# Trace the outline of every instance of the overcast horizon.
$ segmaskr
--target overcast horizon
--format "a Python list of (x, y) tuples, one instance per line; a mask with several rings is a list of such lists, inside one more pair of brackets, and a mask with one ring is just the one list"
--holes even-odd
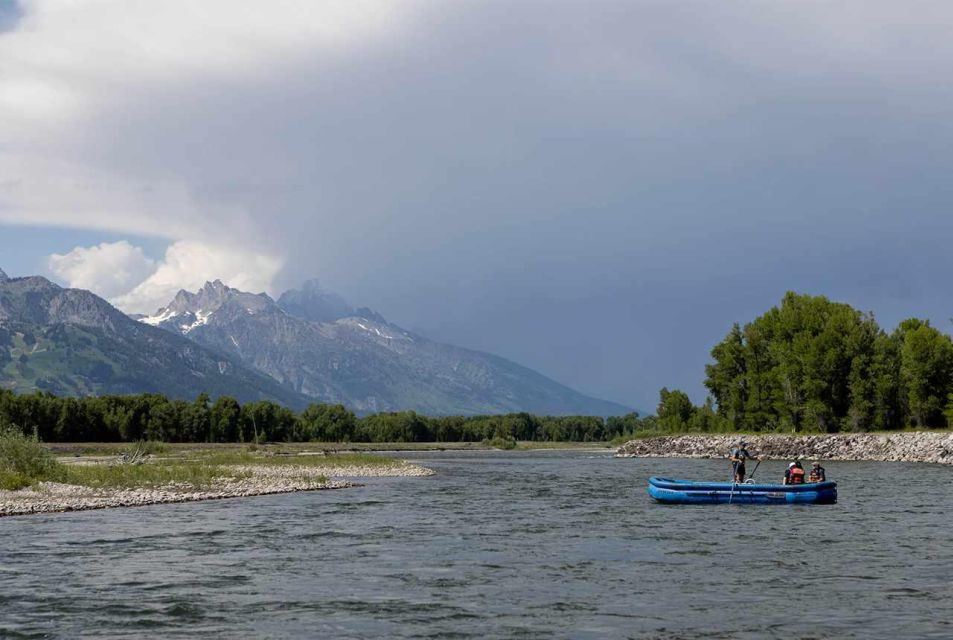
[(924, 317), (949, 334), (953, 222), (947, 164), (953, 128), (949, 119), (952, 5), (936, 2), (747, 3), (611, 2), (311, 2), (179, 1), (116, 0), (72, 3), (0, 0), (0, 267), (12, 276), (38, 273), (100, 294), (127, 312), (153, 312), (181, 288), (193, 290), (209, 279), (272, 296), (309, 279), (426, 337), (507, 357), (588, 394), (652, 412), (660, 386), (685, 389), (700, 404), (708, 352), (735, 322), (747, 322), (779, 302), (787, 290), (823, 295), (873, 313), (887, 331), (905, 317)]

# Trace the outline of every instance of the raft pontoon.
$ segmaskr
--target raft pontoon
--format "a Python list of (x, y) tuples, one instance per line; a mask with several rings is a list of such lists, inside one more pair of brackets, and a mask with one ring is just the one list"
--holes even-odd
[(658, 502), (676, 504), (830, 504), (837, 502), (837, 483), (832, 481), (791, 485), (775, 484), (751, 484), (723, 482), (699, 482), (658, 477), (651, 477), (649, 481), (648, 494)]

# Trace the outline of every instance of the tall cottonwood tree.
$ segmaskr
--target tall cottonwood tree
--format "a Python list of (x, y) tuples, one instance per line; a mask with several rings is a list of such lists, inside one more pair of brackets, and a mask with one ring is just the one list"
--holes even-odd
[(924, 320), (908, 319), (889, 337), (878, 325), (873, 316), (823, 297), (787, 293), (780, 304), (742, 327), (735, 323), (724, 339), (711, 350), (713, 362), (707, 366), (705, 383), (717, 405), (717, 415), (733, 429), (764, 430), (861, 431), (898, 428), (910, 423), (929, 427), (944, 426), (953, 412), (949, 396), (953, 391), (953, 341)]
[(948, 337), (930, 325), (929, 321), (910, 319), (902, 322), (895, 333), (900, 345), (900, 376), (902, 387), (910, 416), (916, 425), (924, 427), (946, 426), (944, 413), (953, 382), (953, 344)]

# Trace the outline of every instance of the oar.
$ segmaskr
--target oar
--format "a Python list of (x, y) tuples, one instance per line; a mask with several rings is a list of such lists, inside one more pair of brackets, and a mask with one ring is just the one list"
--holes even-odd
[(748, 477), (748, 479), (752, 479), (753, 480), (755, 474), (760, 464), (761, 460), (759, 459), (755, 467), (751, 473)]

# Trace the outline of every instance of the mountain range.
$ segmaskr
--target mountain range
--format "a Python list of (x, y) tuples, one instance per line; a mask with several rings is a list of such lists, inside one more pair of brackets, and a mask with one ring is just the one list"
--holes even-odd
[(273, 299), (265, 294), (246, 293), (214, 280), (196, 292), (180, 291), (169, 304), (150, 316), (127, 316), (87, 290), (65, 289), (41, 277), (9, 278), (0, 274), (0, 386), (25, 391), (36, 389), (76, 395), (154, 391), (191, 399), (200, 392), (248, 399), (270, 399), (295, 408), (311, 402), (341, 403), (360, 413), (407, 410), (436, 415), (526, 411), (539, 414), (617, 415), (629, 411), (625, 406), (586, 396), (527, 368), (491, 354), (438, 343), (403, 329), (368, 308), (354, 308), (336, 294), (323, 290), (315, 280)]
[(215, 352), (178, 335), (135, 321), (98, 296), (84, 290), (63, 288), (42, 277), (9, 278), (0, 270), (0, 387), (24, 392), (40, 390), (62, 395), (126, 394), (156, 392), (179, 398), (193, 398), (202, 391), (214, 396), (230, 395), (244, 401), (266, 399), (297, 408), (306, 406), (308, 399), (265, 375), (250, 369), (227, 355)]

